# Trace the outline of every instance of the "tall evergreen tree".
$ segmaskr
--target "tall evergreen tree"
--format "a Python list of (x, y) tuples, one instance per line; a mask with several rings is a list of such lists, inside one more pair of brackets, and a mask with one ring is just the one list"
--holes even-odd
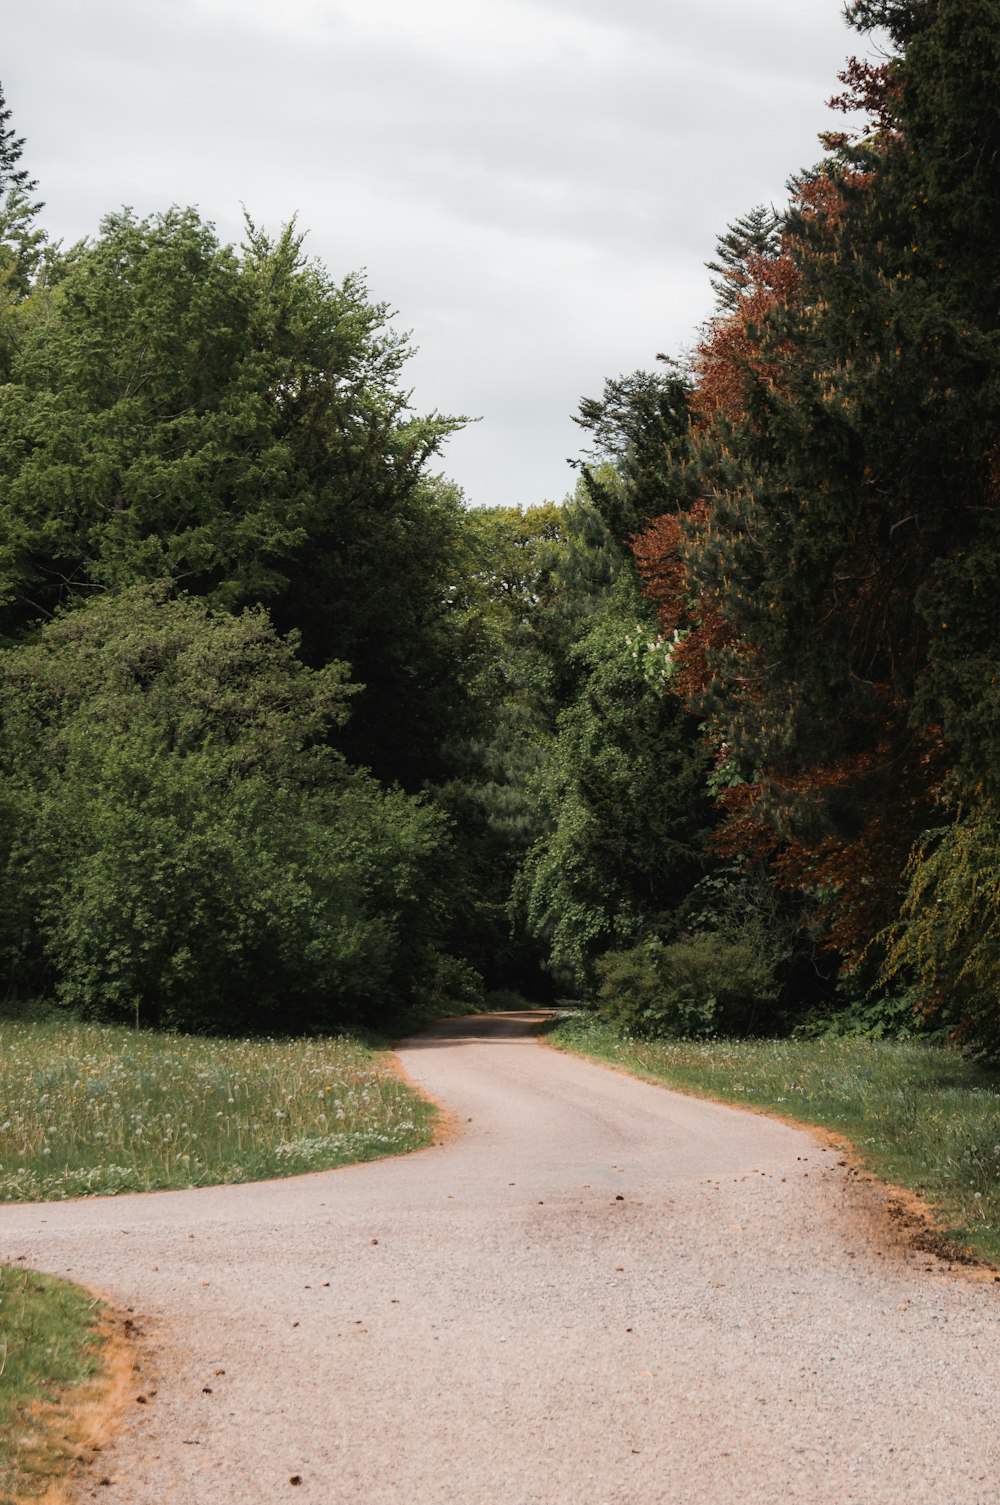
[(774, 262), (780, 250), (780, 216), (772, 206), (757, 206), (745, 215), (737, 219), (718, 240), (715, 259), (707, 264), (708, 269), (717, 275), (711, 279), (719, 311), (725, 314), (734, 313), (754, 281), (758, 266)]
[[(6, 102), (2, 84), (0, 84), (0, 196), (14, 191), (26, 199), (38, 188), (37, 181), (29, 176), (28, 169), (20, 165), (25, 143), (25, 138), (16, 136), (10, 123), (12, 112)], [(43, 205), (37, 204), (34, 209), (40, 209)]]
[(38, 184), (20, 164), (25, 138), (16, 136), (10, 123), (11, 115), (0, 84), (0, 381), (8, 378), (11, 348), (16, 338), (12, 325), (11, 308), (26, 297), (39, 271), (48, 247), (47, 236), (37, 223), (37, 218), (44, 205), (32, 197)]
[(574, 466), (581, 471), (590, 500), (617, 545), (623, 545), (671, 503), (681, 472), (679, 457), (686, 444), (689, 418), (690, 380), (674, 363), (661, 356), (662, 368), (655, 371), (639, 371), (607, 381), (600, 399), (582, 398), (574, 421), (589, 435), (590, 447)]

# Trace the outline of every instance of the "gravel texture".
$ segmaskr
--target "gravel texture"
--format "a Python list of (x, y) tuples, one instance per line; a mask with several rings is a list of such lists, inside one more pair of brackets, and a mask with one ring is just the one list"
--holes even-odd
[(404, 1070), (454, 1115), (444, 1143), (415, 1155), (286, 1181), (72, 1203), (0, 1208), (0, 1251), (105, 1291), (145, 1331), (143, 1369), (118, 1442), (82, 1471), (76, 1497), (143, 1505), (241, 1505), (285, 1499), (355, 1505), (751, 1505), (801, 1501), (814, 1505), (993, 1505), (1000, 1495), (1000, 1286), (956, 1278), (943, 1263), (894, 1241), (877, 1195), (809, 1134), (762, 1117), (691, 1099), (542, 1047), (528, 1032), (537, 1016), (517, 1014), (449, 1021), (399, 1050)]

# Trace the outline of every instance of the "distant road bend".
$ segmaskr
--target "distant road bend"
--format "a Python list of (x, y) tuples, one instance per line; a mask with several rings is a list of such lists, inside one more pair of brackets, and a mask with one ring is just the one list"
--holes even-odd
[(751, 1505), (995, 1505), (1000, 1495), (1000, 1288), (951, 1278), (931, 1257), (895, 1248), (832, 1150), (776, 1121), (683, 1097), (541, 1047), (529, 1031), (541, 1015), (507, 1014), (444, 1022), (398, 1051), (406, 1072), (453, 1114), (456, 1130), (438, 1147), (407, 1157), (279, 1182), (0, 1210), (3, 1254), (97, 1287), (149, 1325), (153, 1399), (131, 1408), (119, 1440), (86, 1475), (78, 1497), (132, 1505), (248, 1505), (285, 1499), (327, 1505)]

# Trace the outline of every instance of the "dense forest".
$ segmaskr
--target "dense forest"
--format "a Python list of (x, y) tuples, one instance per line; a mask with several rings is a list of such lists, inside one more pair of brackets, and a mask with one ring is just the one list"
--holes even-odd
[(883, 63), (848, 63), (820, 163), (792, 178), (784, 208), (751, 208), (722, 234), (709, 269), (717, 305), (691, 357), (610, 379), (578, 408), (581, 454), (561, 505), (472, 508), (442, 473), (446, 441), (464, 419), (414, 413), (404, 383), (407, 345), (358, 274), (338, 280), (307, 255), (294, 226), (272, 236), (247, 219), (242, 245), (228, 246), (194, 210), (110, 214), (94, 238), (69, 248), (52, 242), (9, 107), (0, 109), (0, 989), (100, 1017), (200, 1030), (381, 1026), (410, 1007), (458, 1011), (510, 995), (578, 997), (637, 1034), (938, 1031), (985, 1055), (1000, 1055), (1000, 401), (1000, 282), (994, 217), (1000, 197), (999, 0), (854, 0), (848, 18), (891, 39)]

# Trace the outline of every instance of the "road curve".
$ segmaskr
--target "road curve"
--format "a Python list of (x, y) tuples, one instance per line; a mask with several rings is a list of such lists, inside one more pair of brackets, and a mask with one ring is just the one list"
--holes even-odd
[(409, 1157), (266, 1184), (0, 1209), (0, 1251), (103, 1290), (149, 1325), (153, 1368), (115, 1446), (84, 1476), (78, 1498), (142, 1505), (241, 1505), (290, 1499), (325, 1505), (764, 1505), (994, 1505), (1000, 1491), (1000, 1287), (954, 1280), (933, 1259), (891, 1246), (842, 1166), (808, 1134), (757, 1116), (697, 1101), (541, 1047), (528, 1031), (536, 1016), (513, 1013), (448, 1022), (405, 1044), (398, 1055), (410, 1076), (453, 1112), (456, 1127), (443, 1144)]

